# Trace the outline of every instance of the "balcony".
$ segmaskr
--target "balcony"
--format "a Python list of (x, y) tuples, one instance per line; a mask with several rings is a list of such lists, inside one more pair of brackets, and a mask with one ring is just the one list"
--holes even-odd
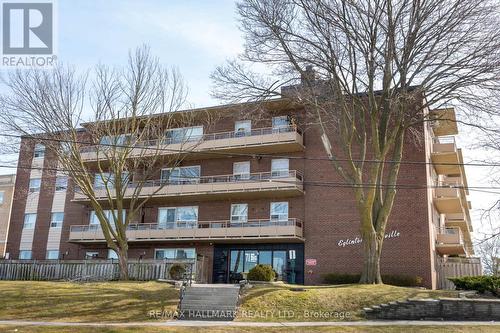
[[(269, 195), (276, 197), (286, 197), (303, 194), (302, 176), (297, 170), (255, 173), (244, 175), (229, 175), (201, 177), (196, 179), (178, 180), (174, 182), (168, 182), (165, 180), (156, 180), (146, 181), (140, 191), (140, 197), (146, 197), (151, 196), (150, 203), (155, 199), (168, 198), (172, 201), (178, 200), (195, 199), (199, 199), (203, 198), (208, 199), (243, 198), (257, 198)], [(134, 182), (130, 182), (124, 193), (124, 198), (129, 198), (134, 195), (137, 196), (134, 192), (139, 184)], [(98, 200), (109, 200), (106, 188), (95, 188), (95, 194)], [(80, 189), (76, 188), (73, 201), (80, 202), (89, 202), (88, 197), (82, 193)]]
[(441, 255), (466, 255), (467, 253), (463, 237), (462, 232), (459, 228), (444, 228), (439, 230), (436, 238), (436, 248), (437, 252)]
[(434, 190), (435, 195), (434, 198), (434, 204), (437, 210), (441, 214), (468, 214), (469, 207), (469, 203), (465, 197), (465, 190), (461, 187), (439, 187)]
[(444, 109), (438, 109), (430, 111), (430, 117), (432, 120), (432, 128), (435, 135), (438, 136), (454, 135), (458, 134), (458, 129), (457, 125), (455, 112), (454, 108), (448, 108)]
[[(196, 158), (221, 157), (223, 156), (214, 153), (218, 151), (225, 153), (239, 152), (240, 153), (280, 153), (300, 151), (304, 149), (301, 131), (295, 126), (286, 126), (277, 128), (265, 128), (253, 129), (249, 131), (235, 131), (205, 134), (202, 136), (190, 137), (181, 141), (177, 139), (166, 139), (137, 142), (130, 154), (131, 158), (185, 153), (190, 155), (185, 158), (192, 159)], [(85, 147), (81, 149), (81, 155), (83, 160), (88, 162), (100, 160), (106, 160), (106, 154), (102, 152), (107, 148), (97, 145)]]
[[(179, 221), (163, 225), (146, 223), (129, 225), (127, 229), (127, 237), (130, 242), (157, 241), (179, 241), (186, 240), (191, 241), (195, 240), (206, 241), (218, 240), (222, 241), (227, 240), (248, 240), (252, 242), (260, 241), (269, 242), (275, 240), (280, 242), (284, 241), (303, 242), (303, 225), (301, 221), (295, 218), (291, 218), (286, 220), (249, 220), (245, 222), (234, 223), (230, 221)], [(74, 242), (104, 242), (105, 240), (100, 226), (88, 225), (71, 226), (70, 232), (69, 241)]]
[(434, 139), (431, 157), (435, 169), (438, 174), (449, 175), (463, 175), (463, 159), (461, 149), (457, 149), (454, 137), (436, 137)]

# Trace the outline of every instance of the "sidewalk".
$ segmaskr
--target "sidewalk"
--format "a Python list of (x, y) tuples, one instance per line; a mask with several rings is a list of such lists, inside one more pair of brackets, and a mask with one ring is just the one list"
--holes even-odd
[(321, 326), (328, 327), (355, 326), (449, 326), (499, 326), (500, 331), (500, 322), (472, 321), (377, 321), (356, 321), (334, 322), (245, 322), (223, 321), (175, 321), (153, 322), (108, 323), (90, 322), (86, 323), (64, 322), (30, 321), (6, 320), (0, 320), (0, 325), (31, 326), (56, 326), (101, 327), (136, 327), (140, 326), (145, 327), (219, 327), (223, 326), (242, 327), (317, 327)]

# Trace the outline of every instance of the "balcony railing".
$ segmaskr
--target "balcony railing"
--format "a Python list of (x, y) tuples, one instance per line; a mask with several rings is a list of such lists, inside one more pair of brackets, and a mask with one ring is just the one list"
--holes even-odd
[(439, 229), (436, 239), (436, 246), (439, 253), (449, 255), (459, 255), (466, 254), (465, 245), (463, 235), (461, 229), (457, 227), (447, 227)]
[[(301, 130), (296, 126), (284, 126), (278, 127), (253, 129), (249, 131), (233, 131), (214, 133), (210, 133), (202, 135), (192, 136), (181, 138), (166, 138), (151, 140), (139, 141), (130, 145), (136, 148), (146, 148), (151, 147), (153, 151), (156, 148), (161, 149), (161, 147), (171, 145), (186, 145), (193, 146), (200, 145), (205, 142), (209, 142), (219, 140), (223, 140), (238, 139), (237, 142), (231, 141), (227, 145), (238, 144), (239, 140), (241, 144), (245, 144), (245, 138), (248, 138), (262, 136), (276, 135), (290, 133), (295, 133), (301, 135)], [(83, 153), (95, 153), (100, 150), (105, 150), (108, 145), (93, 145), (89, 146), (83, 147), (79, 150)], [(122, 145), (118, 144), (116, 145), (119, 147)], [(124, 143), (124, 148), (127, 148)]]
[[(303, 227), (302, 222), (298, 219), (291, 218), (282, 220), (266, 219), (261, 219), (249, 220), (245, 222), (233, 222), (228, 220), (216, 221), (179, 221), (168, 223), (148, 223), (132, 224), (127, 227), (127, 236), (130, 241), (167, 240), (180, 240), (185, 239), (189, 240), (198, 239), (234, 239), (277, 238), (302, 239), (303, 235), (302, 231)], [(104, 237), (100, 225), (79, 225), (70, 227), (70, 241), (104, 241)]]
[[(302, 191), (302, 174), (295, 170), (280, 170), (276, 171), (244, 174), (195, 177), (191, 178), (178, 178), (167, 180), (151, 180), (140, 182), (129, 182), (124, 190), (124, 197), (132, 196), (138, 186), (142, 186), (139, 195), (144, 196), (150, 195), (155, 196), (190, 195), (206, 195), (218, 193), (252, 192), (257, 191), (291, 190)], [(108, 192), (104, 186), (97, 186), (94, 190), (97, 198), (108, 198)], [(79, 187), (75, 187), (75, 200), (88, 200)], [(108, 184), (108, 188), (114, 197), (113, 189)]]

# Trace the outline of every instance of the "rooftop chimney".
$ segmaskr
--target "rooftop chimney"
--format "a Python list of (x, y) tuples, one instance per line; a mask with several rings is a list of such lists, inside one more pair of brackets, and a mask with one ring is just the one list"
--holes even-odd
[(315, 71), (312, 65), (307, 65), (305, 70), (302, 74), (301, 77), (301, 81), (302, 85), (306, 84), (307, 81), (314, 82), (316, 78), (315, 75)]

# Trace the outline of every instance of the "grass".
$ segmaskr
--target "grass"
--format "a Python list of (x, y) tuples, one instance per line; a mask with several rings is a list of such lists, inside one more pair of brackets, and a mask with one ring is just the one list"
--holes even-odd
[(50, 282), (16, 281), (0, 281), (0, 320), (34, 320), (45, 321), (90, 322), (94, 321), (105, 322), (121, 322), (144, 321), (149, 319), (148, 314), (150, 310), (161, 310), (172, 311), (176, 309), (178, 301), (178, 291), (166, 283), (150, 282), (110, 282), (88, 283)]
[[(175, 311), (178, 300), (178, 291), (168, 284), (155, 282), (114, 282), (84, 283), (15, 281), (0, 281), (0, 320), (24, 320), (74, 322), (139, 322), (155, 320), (149, 316), (150, 311)], [(280, 286), (258, 285), (245, 292), (237, 321), (328, 321), (363, 320), (362, 307), (414, 297), (429, 298), (455, 296), (456, 292), (446, 291), (437, 291), (389, 286), (355, 285), (325, 286), (316, 286), (306, 287), (306, 291), (300, 292), (290, 291), (287, 285)], [(307, 316), (307, 313), (322, 314), (321, 316)], [(170, 318), (164, 317), (156, 320), (165, 320)]]
[(493, 333), (498, 332), (498, 327), (478, 326), (454, 326), (450, 327), (436, 326), (389, 326), (367, 327), (356, 326), (348, 327), (299, 327), (295, 328), (289, 327), (266, 327), (260, 328), (238, 327), (231, 327), (175, 328), (168, 328), (130, 327), (126, 328), (108, 327), (104, 328), (86, 327), (26, 327), (0, 326), (0, 332), (19, 333), (46, 333), (50, 332), (73, 333), (92, 333), (96, 332), (105, 333), (128, 333), (137, 332), (139, 328), (142, 333), (241, 333), (248, 333), (252, 332), (263, 333), (280, 333), (321, 332), (356, 333), (397, 333), (401, 332), (410, 333), (464, 333), (468, 332), (479, 333)]
[(245, 292), (238, 320), (243, 321), (332, 321), (357, 320), (363, 320), (362, 308), (397, 300), (404, 300), (408, 298), (427, 298), (450, 297), (457, 296), (455, 291), (441, 291), (398, 287), (386, 285), (348, 285), (326, 286), (307, 286), (305, 291), (291, 291), (289, 286), (278, 287), (274, 286), (258, 285)]

